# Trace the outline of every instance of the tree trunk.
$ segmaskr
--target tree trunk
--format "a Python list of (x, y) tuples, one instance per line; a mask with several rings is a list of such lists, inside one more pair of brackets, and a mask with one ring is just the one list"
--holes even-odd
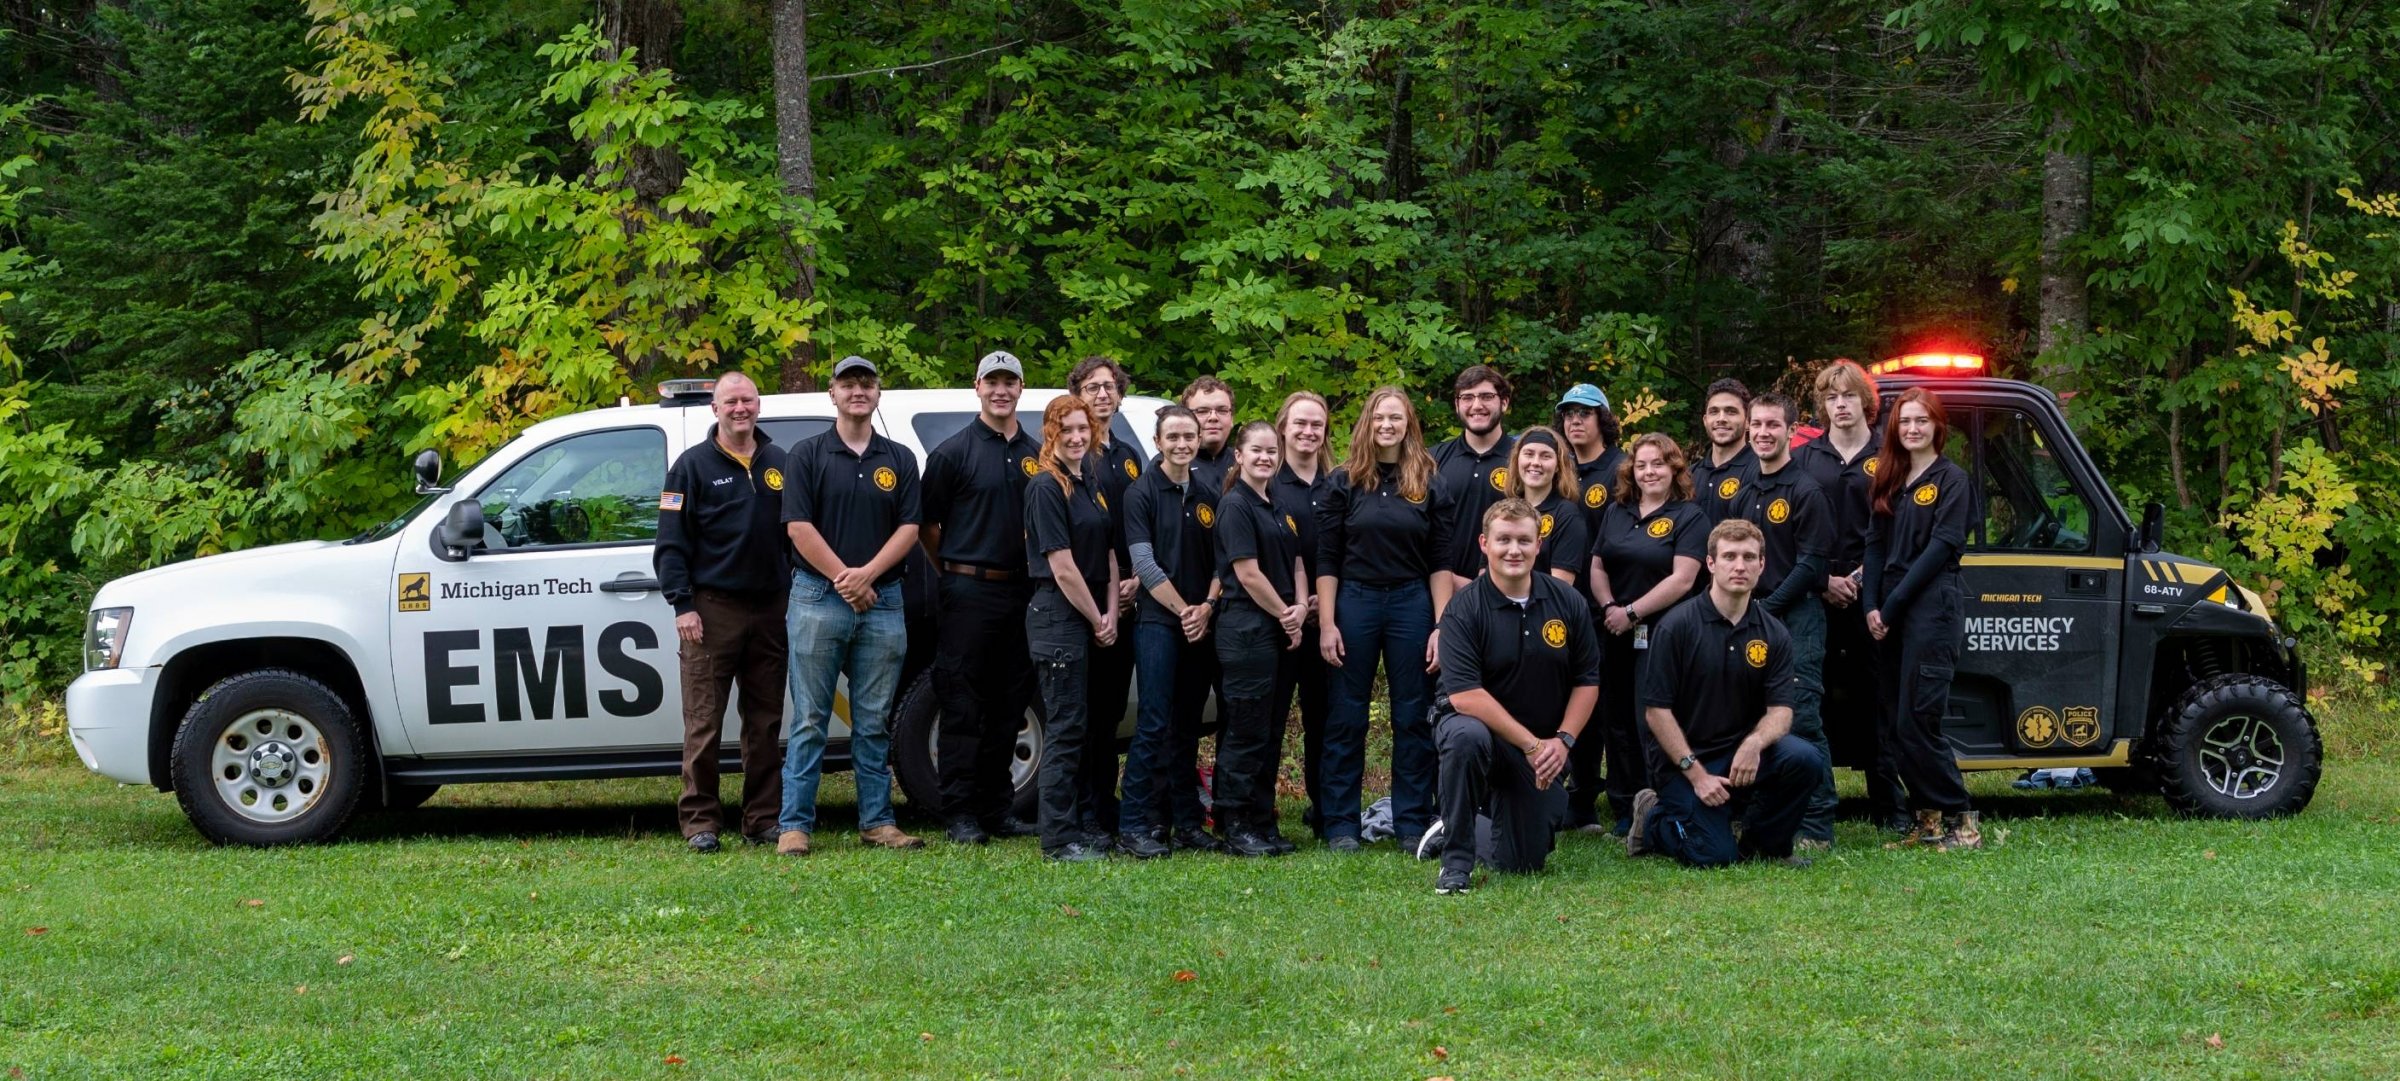
[(2089, 296), (2086, 274), (2068, 248), (2089, 226), (2093, 199), (2090, 156), (2067, 151), (2064, 140), (2073, 132), (2073, 122), (2062, 112), (2054, 112), (2050, 132), (2052, 147), (2045, 153), (2043, 176), (2043, 217), (2039, 251), (2041, 283), (2037, 346), (2040, 359), (2036, 372), (2052, 379), (2073, 376), (2073, 369), (2054, 357), (2054, 351), (2082, 340), (2089, 327)]
[[(645, 71), (674, 66), (674, 48), (683, 26), (678, 0), (603, 0), (599, 27), (604, 38), (620, 49), (634, 49), (636, 66)], [(647, 209), (655, 213), (659, 204), (681, 186), (686, 168), (673, 148), (635, 147), (628, 161), (628, 182)]]
[[(817, 180), (813, 160), (813, 123), (811, 115), (807, 55), (807, 6), (805, 0), (773, 0), (772, 18), (773, 67), (778, 155), (778, 174), (787, 198), (814, 200), (817, 194)], [(786, 394), (817, 389), (813, 370), (818, 356), (813, 338), (803, 338), (784, 360), (778, 386)], [(817, 274), (815, 246), (800, 245), (793, 249), (794, 277), (787, 294), (802, 305), (815, 299)]]
[[(616, 56), (633, 49), (635, 66), (644, 71), (671, 67), (683, 20), (677, 0), (602, 0), (599, 6), (600, 32)], [(664, 216), (663, 202), (682, 186), (686, 168), (674, 148), (635, 146), (627, 157), (625, 185), (634, 195), (635, 207), (623, 214), (628, 239), (640, 235), (647, 222)], [(660, 349), (635, 342), (630, 337), (613, 347), (621, 367), (639, 386), (667, 360)], [(629, 269), (621, 277), (636, 273)]]
[[(2170, 409), (2168, 432), (2171, 476), (2179, 507), (2188, 511), (2193, 505), (2188, 483), (2183, 441), (2183, 410), (2178, 404)], [(2180, 353), (2170, 358), (2166, 375), (2170, 387), (2180, 382), (2184, 375), (2185, 361)]]

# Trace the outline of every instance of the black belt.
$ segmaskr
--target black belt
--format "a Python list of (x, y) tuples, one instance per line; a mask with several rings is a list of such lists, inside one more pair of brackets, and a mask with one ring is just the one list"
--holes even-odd
[(1013, 581), (1023, 576), (1019, 572), (985, 567), (971, 564), (944, 561), (939, 564), (940, 569), (944, 572), (987, 581)]

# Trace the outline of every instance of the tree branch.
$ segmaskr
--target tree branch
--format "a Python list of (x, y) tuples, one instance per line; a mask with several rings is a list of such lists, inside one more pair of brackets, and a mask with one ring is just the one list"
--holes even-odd
[(828, 75), (810, 76), (809, 81), (811, 85), (817, 82), (842, 80), (876, 74), (892, 75), (901, 72), (925, 69), (968, 59), (988, 53), (1008, 49), (1024, 43), (1025, 39), (1017, 40), (985, 48), (957, 56), (918, 63)]

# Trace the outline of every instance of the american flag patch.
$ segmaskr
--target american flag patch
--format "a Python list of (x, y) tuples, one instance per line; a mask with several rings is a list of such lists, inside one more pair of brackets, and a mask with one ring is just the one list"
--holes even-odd
[(682, 493), (669, 491), (662, 493), (659, 503), (660, 510), (671, 511), (680, 511), (684, 505), (684, 497)]

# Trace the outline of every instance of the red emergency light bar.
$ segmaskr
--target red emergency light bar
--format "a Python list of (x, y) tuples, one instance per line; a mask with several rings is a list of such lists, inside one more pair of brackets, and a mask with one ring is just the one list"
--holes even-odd
[(1980, 373), (1986, 369), (1986, 359), (1982, 355), (1969, 353), (1913, 353), (1887, 359), (1876, 364), (1871, 369), (1872, 374), (1881, 375), (1899, 372), (1936, 372), (1957, 374)]

